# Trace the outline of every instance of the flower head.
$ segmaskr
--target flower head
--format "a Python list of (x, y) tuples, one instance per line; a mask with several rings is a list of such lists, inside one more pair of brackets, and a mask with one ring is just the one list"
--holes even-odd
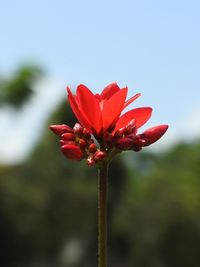
[(121, 113), (125, 107), (126, 107), (140, 96), (140, 94), (137, 94), (127, 101), (126, 100), (127, 92), (128, 88), (127, 87), (120, 89), (116, 83), (112, 83), (105, 88), (104, 89), (101, 94), (94, 95), (86, 86), (81, 84), (77, 88), (77, 94), (73, 95), (69, 87), (67, 87), (68, 94), (68, 98), (73, 111), (77, 118), (81, 124), (83, 126), (90, 130), (93, 135), (98, 138), (106, 131), (114, 128), (117, 120), (118, 120)]
[(79, 122), (75, 125), (73, 129), (66, 125), (51, 125), (50, 128), (53, 132), (60, 136), (61, 140), (60, 141), (62, 150), (65, 156), (70, 159), (75, 160), (87, 159), (87, 164), (91, 166), (105, 160), (110, 161), (114, 155), (125, 150), (141, 151), (142, 147), (150, 145), (162, 137), (168, 128), (168, 125), (162, 125), (151, 128), (147, 130), (142, 134), (138, 134), (138, 129), (148, 121), (152, 113), (152, 108), (148, 107), (136, 108), (129, 111), (121, 115), (121, 114), (125, 108), (139, 97), (141, 97), (139, 93), (127, 100), (126, 100), (128, 88), (127, 87), (120, 89), (116, 83), (112, 83), (103, 89), (102, 94), (93, 94), (86, 86), (81, 84), (77, 88), (76, 95), (73, 94), (68, 86), (67, 88), (69, 102), (72, 109)]

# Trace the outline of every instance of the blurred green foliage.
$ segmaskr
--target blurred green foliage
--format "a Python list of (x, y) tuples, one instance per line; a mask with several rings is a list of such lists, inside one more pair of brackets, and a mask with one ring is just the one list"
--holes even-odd
[(14, 107), (20, 107), (30, 96), (33, 92), (33, 83), (43, 75), (44, 73), (40, 67), (32, 65), (28, 65), (18, 69), (14, 75), (9, 79), (0, 79), (0, 104), (8, 104), (13, 106)]
[[(96, 266), (97, 236), (97, 170), (86, 166), (84, 162), (78, 163), (65, 159), (59, 149), (58, 138), (48, 130), (48, 124), (68, 123), (72, 126), (76, 120), (65, 100), (44, 126), (44, 131), (39, 142), (30, 156), (25, 162), (15, 166), (0, 166), (0, 254), (0, 266), (11, 267), (81, 267), (90, 267)], [(190, 144), (182, 143), (174, 147), (170, 151), (159, 154), (127, 152), (128, 156), (123, 155), (116, 158), (111, 165), (109, 175), (109, 266), (122, 267), (200, 267), (200, 257), (199, 253), (200, 239), (200, 142)]]

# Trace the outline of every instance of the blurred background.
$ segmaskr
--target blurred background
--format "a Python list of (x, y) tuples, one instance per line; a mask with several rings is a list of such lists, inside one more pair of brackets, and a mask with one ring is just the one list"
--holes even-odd
[(82, 0), (66, 1), (41, 1), (1, 1), (0, 14), (1, 42), (0, 57), (0, 267), (92, 267), (97, 265), (97, 169), (86, 167), (85, 162), (78, 163), (66, 160), (60, 152), (58, 138), (48, 130), (48, 125), (66, 123), (72, 126), (76, 121), (66, 100), (65, 86), (69, 84), (74, 91), (78, 83), (84, 83), (94, 92), (100, 92), (107, 84), (116, 81), (120, 87), (129, 85), (129, 97), (141, 91), (142, 95), (131, 107), (151, 106), (154, 110), (153, 116), (145, 128), (159, 124), (169, 124), (170, 128), (165, 136), (156, 144), (140, 153), (127, 152), (116, 158), (111, 165), (109, 176), (109, 266), (122, 267), (200, 267), (200, 104), (200, 50), (200, 2), (195, 0), (187, 1), (156, 1), (106, 0), (98, 1)]

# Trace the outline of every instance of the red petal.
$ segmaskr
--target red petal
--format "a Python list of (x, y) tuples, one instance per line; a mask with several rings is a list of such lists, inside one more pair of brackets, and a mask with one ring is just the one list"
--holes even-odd
[(142, 95), (139, 93), (135, 95), (126, 101), (123, 108), (124, 109), (130, 104)]
[(118, 83), (112, 83), (110, 84), (104, 88), (101, 94), (102, 101), (103, 100), (108, 100), (111, 96), (112, 98), (112, 95), (118, 92), (119, 90), (120, 92), (120, 89), (118, 85), (116, 84)]
[(100, 102), (101, 100), (101, 96), (99, 94), (95, 94), (95, 96)]
[(145, 146), (147, 146), (154, 143), (158, 140), (164, 135), (168, 128), (168, 125), (159, 125), (161, 126), (156, 126), (146, 130), (142, 135), (141, 133), (141, 138), (145, 140), (146, 142)]
[(74, 112), (74, 113), (78, 120), (81, 124), (83, 126), (89, 129), (91, 129), (90, 125), (87, 120), (84, 116), (85, 115), (81, 113), (79, 108), (78, 105), (78, 104), (75, 97), (72, 93), (69, 87), (67, 87), (68, 95), (68, 99), (73, 112)]
[(78, 161), (82, 159), (83, 155), (83, 153), (80, 148), (80, 147), (74, 144), (67, 144), (62, 146), (62, 151), (65, 156), (69, 159), (76, 160)]
[(116, 93), (109, 99), (105, 102), (102, 112), (103, 126), (104, 130), (108, 129), (117, 118), (119, 117), (124, 105), (127, 93), (127, 88), (123, 88), (125, 89), (122, 89)]
[(92, 92), (85, 86), (83, 85), (79, 85), (77, 88), (77, 92), (78, 104), (79, 102), (81, 112), (84, 113), (87, 119), (91, 126), (95, 131), (96, 134), (99, 134), (102, 128), (102, 123), (101, 112), (98, 99), (94, 96)]
[(143, 107), (145, 108), (138, 108), (131, 110), (127, 112), (119, 118), (119, 119), (116, 124), (116, 126), (114, 132), (114, 133), (119, 129), (125, 127), (129, 124), (131, 120), (135, 119), (135, 124), (137, 129), (138, 128), (145, 124), (149, 119), (151, 116), (152, 112), (152, 108), (148, 107)]

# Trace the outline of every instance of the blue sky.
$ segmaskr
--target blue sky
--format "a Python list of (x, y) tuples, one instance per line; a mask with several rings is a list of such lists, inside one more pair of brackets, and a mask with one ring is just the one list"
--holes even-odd
[(184, 127), (190, 128), (190, 122), (195, 127), (195, 122), (200, 116), (200, 74), (200, 1), (175, 1), (171, 0), (165, 1), (142, 1), (120, 0), (84, 1), (79, 0), (69, 1), (60, 0), (54, 1), (40, 0), (30, 1), (21, 0), (15, 1), (8, 0), (1, 3), (0, 16), (1, 39), (0, 60), (0, 74), (8, 75), (21, 64), (30, 61), (40, 64), (47, 72), (51, 80), (55, 78), (63, 82), (63, 87), (54, 90), (64, 90), (66, 84), (76, 85), (80, 83), (84, 83), (93, 90), (99, 91), (107, 84), (116, 80), (120, 86), (129, 85), (129, 95), (139, 92), (143, 93), (141, 99), (137, 101), (137, 106), (151, 106), (155, 109), (151, 123), (170, 123), (171, 135), (175, 132), (181, 134)]

